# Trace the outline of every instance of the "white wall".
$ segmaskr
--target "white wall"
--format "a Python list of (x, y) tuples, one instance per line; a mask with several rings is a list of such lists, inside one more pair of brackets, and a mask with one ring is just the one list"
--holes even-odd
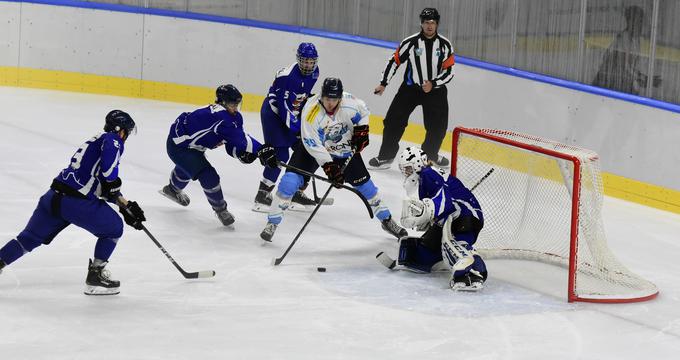
[[(294, 50), (302, 40), (314, 42), (320, 54), (321, 77), (340, 76), (347, 90), (366, 100), (374, 114), (384, 115), (401, 81), (403, 70), (399, 71), (382, 98), (371, 93), (392, 50), (329, 39), (263, 29), (175, 18), (43, 5), (0, 2), (0, 65), (70, 71), (209, 87), (228, 82), (236, 84), (243, 92), (264, 95), (277, 69), (295, 61)], [(595, 150), (600, 154), (604, 171), (680, 191), (680, 152), (675, 144), (680, 140), (680, 114), (457, 64), (455, 77), (449, 88), (451, 128), (457, 125), (505, 129), (528, 133)], [(418, 109), (412, 120), (422, 123)], [(18, 49), (19, 30), (21, 41), (20, 55)]]
[(17, 66), (19, 59), (19, 44), (20, 22), (20, 3), (12, 3), (0, 2), (0, 66)]

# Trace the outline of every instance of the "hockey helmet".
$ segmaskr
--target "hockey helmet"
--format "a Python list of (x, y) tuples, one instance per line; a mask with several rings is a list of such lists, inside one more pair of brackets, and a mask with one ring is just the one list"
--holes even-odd
[(440, 15), (437, 10), (436, 8), (424, 8), (419, 15), (421, 23), (428, 20), (434, 20), (438, 25), (440, 20)]
[(107, 114), (105, 118), (105, 122), (104, 131), (109, 132), (118, 132), (124, 130), (127, 137), (136, 130), (136, 125), (134, 121), (129, 114), (121, 110), (112, 110)]
[(398, 165), (401, 172), (404, 177), (408, 177), (415, 173), (419, 173), (422, 169), (429, 164), (427, 156), (425, 152), (419, 148), (414, 146), (410, 146), (403, 150), (399, 157), (399, 161)]
[(316, 70), (317, 66), (318, 58), (318, 54), (314, 44), (310, 43), (301, 43), (298, 48), (296, 54), (299, 69), (303, 76), (307, 76), (312, 74)]
[(223, 105), (232, 104), (238, 105), (242, 100), (242, 95), (238, 89), (234, 85), (228, 84), (219, 86), (216, 90), (216, 103), (223, 104)]
[(325, 79), (323, 83), (322, 88), (321, 96), (329, 98), (336, 98), (338, 99), (342, 98), (343, 92), (343, 84), (339, 78), (330, 77)]

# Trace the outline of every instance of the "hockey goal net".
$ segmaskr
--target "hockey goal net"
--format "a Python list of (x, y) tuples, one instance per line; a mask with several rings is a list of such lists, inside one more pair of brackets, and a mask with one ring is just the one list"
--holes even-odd
[(475, 246), (483, 257), (531, 260), (559, 265), (568, 268), (568, 300), (595, 302), (632, 302), (650, 300), (658, 294), (657, 286), (627, 269), (613, 254), (607, 245), (601, 214), (603, 198), (603, 189), (598, 156), (595, 152), (528, 135), (499, 130), (458, 128), (453, 132), (452, 162), (451, 173), (471, 187), (493, 168), (493, 173), (480, 183), (474, 192), (480, 203), (485, 217), (484, 227)]

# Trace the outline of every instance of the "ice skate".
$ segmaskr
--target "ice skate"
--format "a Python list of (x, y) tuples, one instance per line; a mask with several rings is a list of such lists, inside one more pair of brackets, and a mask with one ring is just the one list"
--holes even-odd
[(265, 227), (262, 231), (260, 235), (261, 239), (268, 242), (271, 242), (275, 232), (278, 225), (270, 222), (268, 222)]
[(233, 215), (228, 211), (226, 204), (225, 205), (223, 209), (214, 209), (215, 211), (216, 216), (217, 216), (224, 226), (228, 226), (232, 225), (235, 221), (235, 219)]
[(368, 163), (370, 169), (380, 170), (385, 169), (389, 169), (394, 160), (394, 158), (390, 159), (382, 159), (376, 156), (376, 157), (370, 159)]
[(86, 287), (84, 293), (87, 295), (114, 295), (119, 294), (120, 281), (110, 279), (110, 272), (105, 267), (108, 262), (95, 259), (94, 263), (90, 258), (88, 269), (88, 274), (86, 280)]
[(445, 157), (441, 155), (437, 155), (435, 159), (429, 159), (432, 163), (438, 167), (443, 168), (449, 168), (450, 166), (450, 160)]
[(268, 186), (262, 182), (260, 182), (259, 188), (257, 193), (253, 204), (252, 211), (259, 212), (267, 213), (268, 212), (273, 200), (271, 192), (275, 185)]
[(293, 211), (306, 212), (311, 212), (317, 204), (317, 202), (310, 198), (306, 196), (305, 192), (299, 190), (292, 196), (291, 203), (288, 209)]
[(403, 237), (408, 236), (407, 230), (398, 225), (392, 218), (391, 216), (381, 221), (382, 225), (382, 229), (399, 239)]
[(188, 206), (190, 202), (189, 197), (181, 190), (175, 188), (171, 185), (168, 184), (161, 189), (159, 193), (173, 201), (183, 206)]
[(0, 274), (2, 274), (2, 270), (6, 265), (4, 261), (0, 259)]
[(450, 286), (452, 290), (456, 291), (460, 291), (475, 292), (483, 289), (484, 285), (484, 279), (476, 270), (472, 270), (465, 275), (458, 277), (452, 277), (450, 281)]

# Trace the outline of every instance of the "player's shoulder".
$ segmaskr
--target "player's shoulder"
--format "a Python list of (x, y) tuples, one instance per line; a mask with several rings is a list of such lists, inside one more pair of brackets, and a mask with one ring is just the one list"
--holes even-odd
[(102, 141), (102, 145), (111, 145), (115, 148), (120, 150), (123, 146), (123, 142), (119, 135), (117, 133), (113, 132), (106, 132), (101, 134), (98, 138)]
[(304, 108), (303, 109), (301, 118), (305, 121), (312, 124), (319, 114), (323, 114), (322, 106), (319, 100), (321, 95), (317, 94), (309, 98)]
[(293, 63), (289, 65), (278, 70), (276, 74), (276, 78), (282, 78), (289, 77), (290, 75), (294, 73), (297, 68), (297, 63)]
[(365, 102), (352, 94), (348, 92), (343, 92), (342, 102), (342, 106), (345, 107), (354, 107), (365, 106)]

